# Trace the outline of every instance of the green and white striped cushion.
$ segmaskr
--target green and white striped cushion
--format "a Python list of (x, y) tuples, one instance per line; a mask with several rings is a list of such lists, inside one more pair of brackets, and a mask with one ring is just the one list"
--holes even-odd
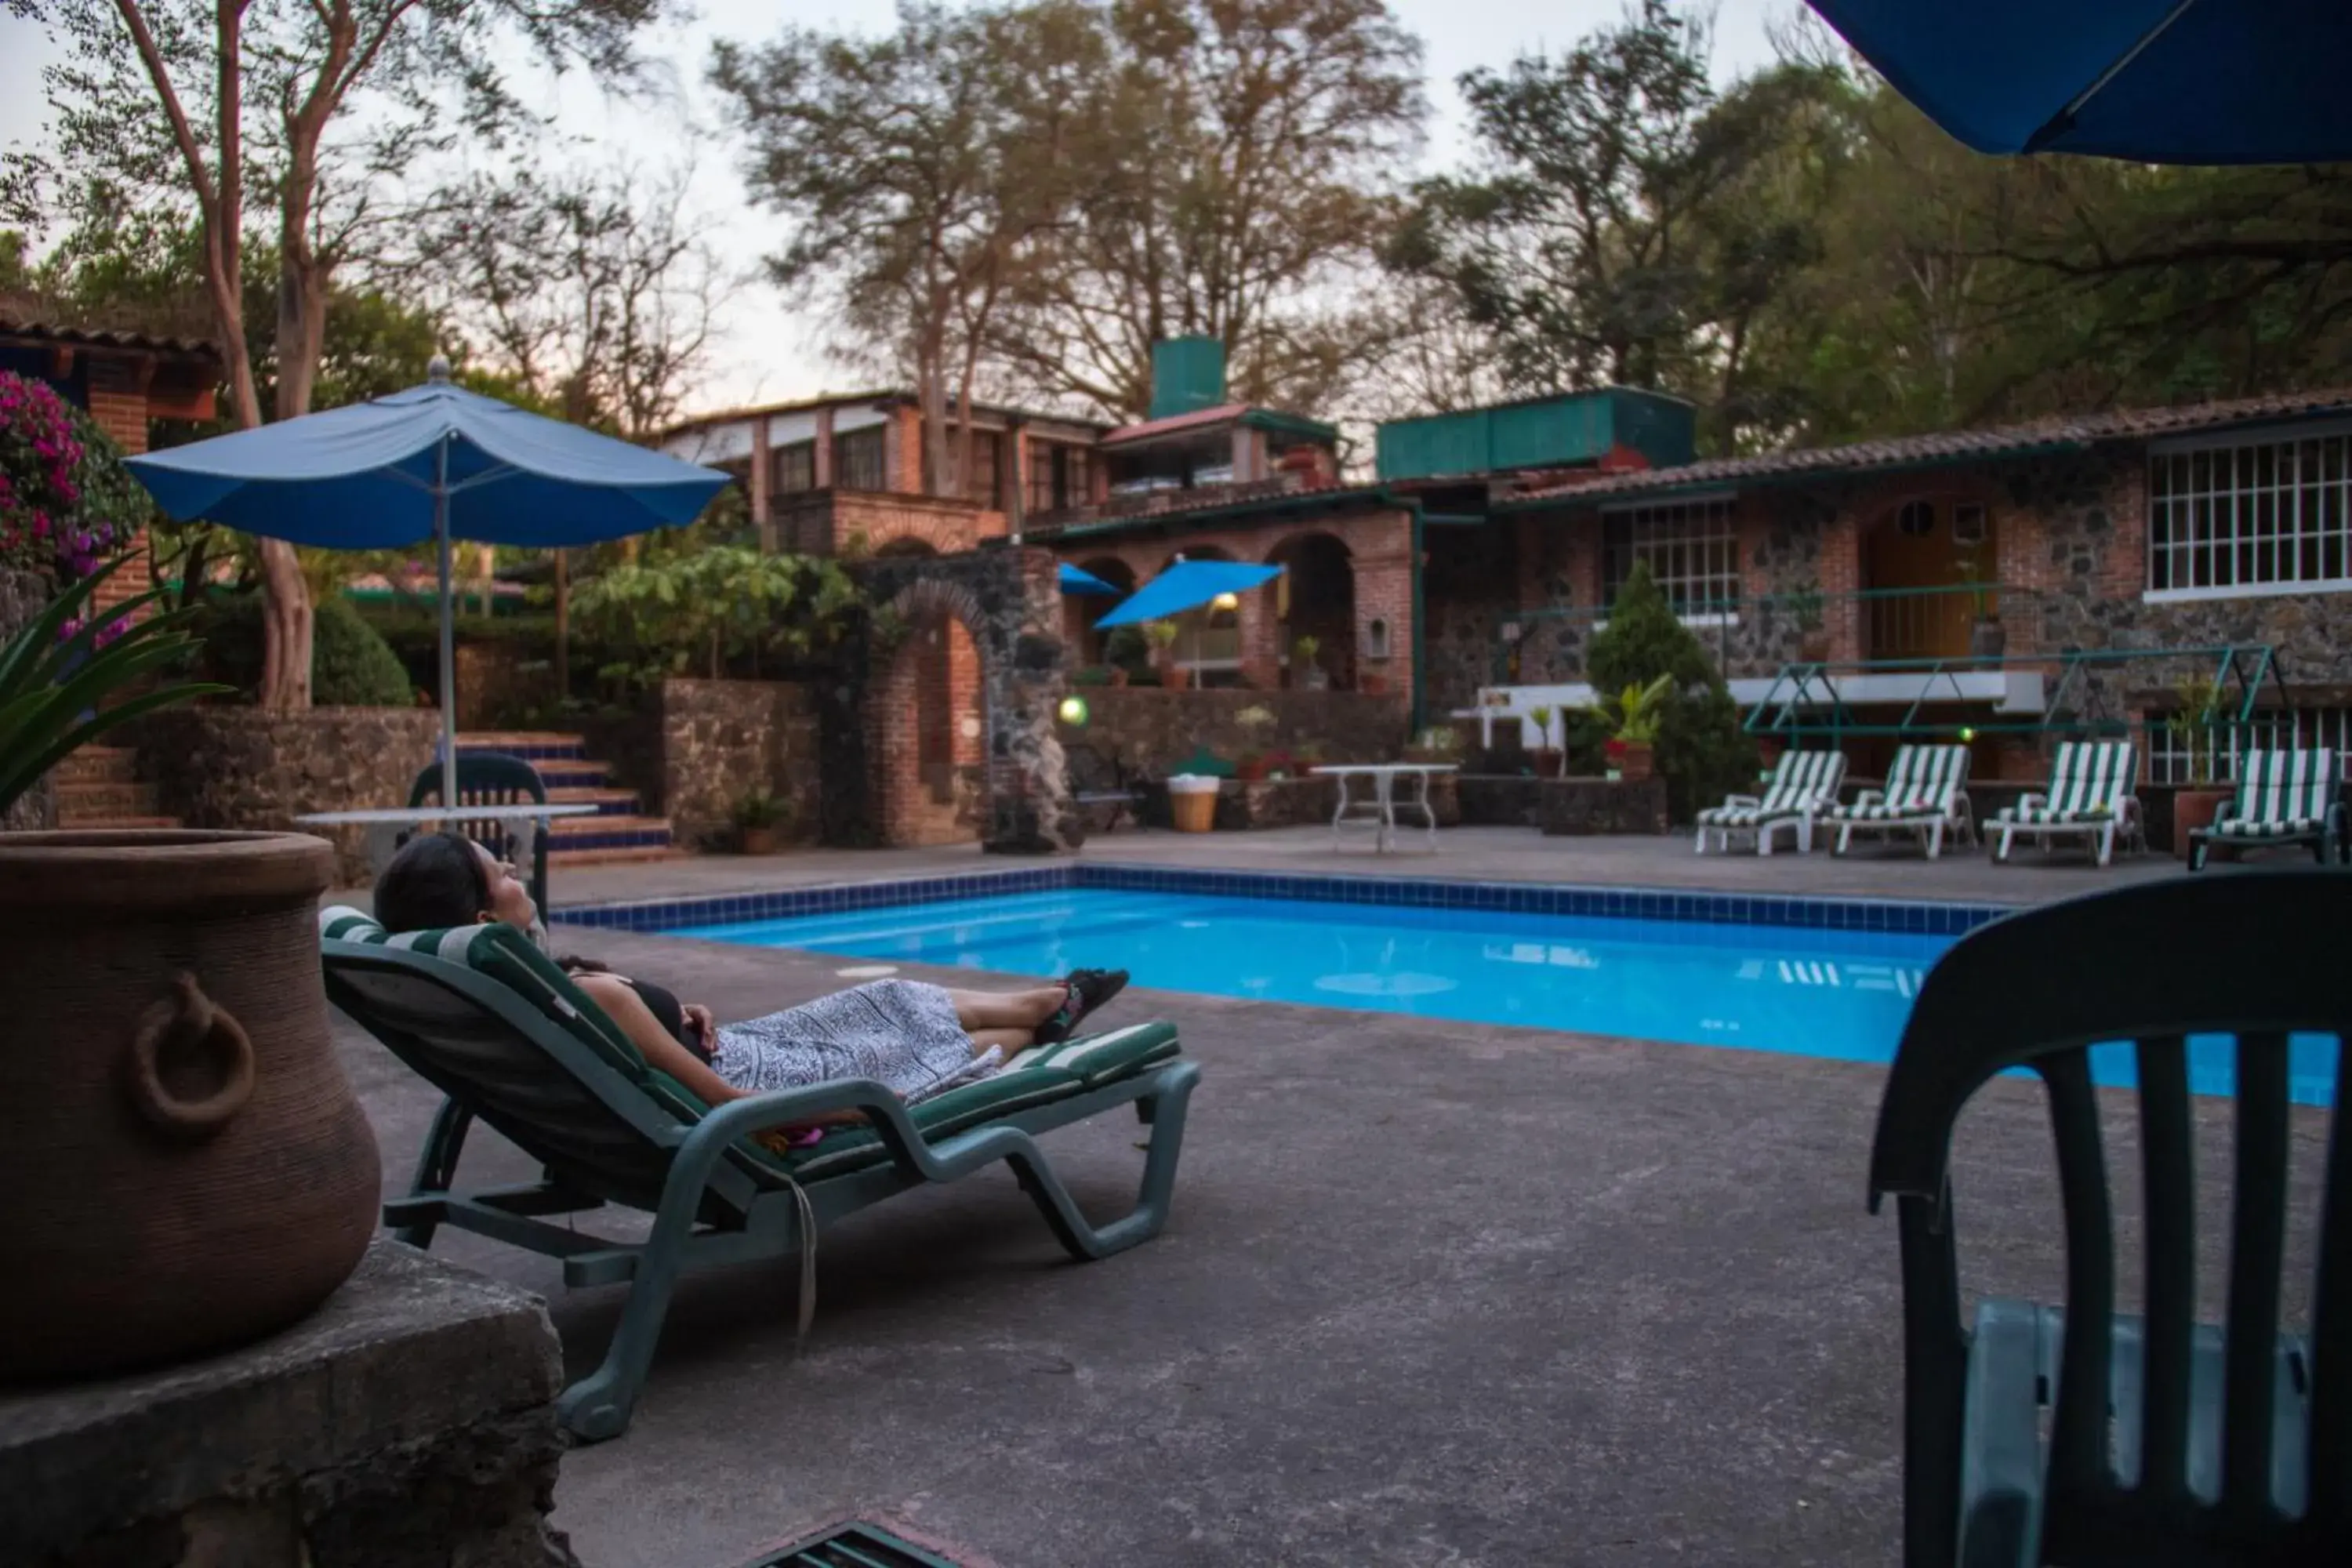
[(2221, 825), (2221, 831), (2234, 836), (2271, 833), (2307, 833), (2320, 830), (2337, 795), (2336, 756), (2332, 749), (2307, 750), (2257, 750), (2248, 753), (2242, 765), (2232, 817)]
[(2015, 806), (2001, 809), (1995, 820), (2025, 825), (2056, 825), (2101, 822), (2115, 816), (2124, 797), (2131, 794), (2137, 780), (2137, 747), (2130, 742), (2064, 742), (2059, 748), (2043, 805), (2029, 808)]
[(1722, 805), (1700, 811), (1696, 820), (1706, 826), (1751, 826), (1767, 820), (1808, 815), (1819, 809), (1827, 799), (1833, 796), (1843, 770), (1843, 753), (1833, 751), (1790, 751), (1781, 753), (1773, 776), (1757, 805)]
[(1950, 816), (1967, 775), (1969, 753), (1965, 746), (1903, 745), (1897, 749), (1879, 800), (1862, 805), (1837, 806), (1832, 815), (1839, 819), (1876, 822)]
[(1178, 1054), (1180, 1047), (1174, 1026), (1157, 1019), (1019, 1053), (1007, 1066), (1008, 1072), (1040, 1067), (1055, 1068), (1073, 1074), (1091, 1089)]
[(525, 933), (501, 922), (391, 934), (368, 915), (348, 907), (333, 906), (320, 911), (321, 938), (422, 952), (463, 966), (496, 981), (537, 1006), (541, 1012), (615, 1069), (641, 1086), (648, 1082), (649, 1068), (633, 1042)]

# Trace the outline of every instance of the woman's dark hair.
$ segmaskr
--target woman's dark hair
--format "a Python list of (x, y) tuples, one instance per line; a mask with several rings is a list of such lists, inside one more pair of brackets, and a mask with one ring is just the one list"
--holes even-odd
[(474, 844), (460, 833), (441, 832), (414, 836), (394, 857), (375, 881), (374, 913), (378, 923), (395, 933), (475, 924), (490, 905), (489, 881)]

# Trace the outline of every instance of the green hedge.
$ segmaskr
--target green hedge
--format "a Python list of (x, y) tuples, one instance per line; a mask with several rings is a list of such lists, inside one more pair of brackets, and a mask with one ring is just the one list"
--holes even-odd
[[(418, 685), (385, 639), (347, 602), (334, 597), (315, 605), (311, 669), (313, 702), (322, 706), (413, 706)], [(262, 605), (258, 594), (217, 595), (209, 603), (204, 626), (207, 669), (212, 677), (250, 693), (258, 689), (263, 664)]]

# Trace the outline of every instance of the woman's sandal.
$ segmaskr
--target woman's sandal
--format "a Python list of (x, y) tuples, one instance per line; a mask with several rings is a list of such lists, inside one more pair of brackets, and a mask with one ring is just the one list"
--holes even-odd
[(1129, 983), (1129, 973), (1123, 970), (1080, 969), (1072, 971), (1064, 983), (1067, 995), (1063, 1006), (1043, 1023), (1034, 1033), (1038, 1045), (1057, 1044), (1070, 1037), (1084, 1019), (1116, 997)]

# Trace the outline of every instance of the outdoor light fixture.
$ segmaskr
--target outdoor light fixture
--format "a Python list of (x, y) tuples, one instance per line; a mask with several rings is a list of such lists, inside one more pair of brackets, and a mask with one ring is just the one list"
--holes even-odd
[(1074, 726), (1084, 726), (1089, 719), (1089, 706), (1083, 696), (1074, 694), (1062, 699), (1058, 708), (1058, 717), (1062, 722)]
[(1238, 597), (1236, 594), (1230, 592), (1217, 594), (1211, 602), (1213, 608), (1218, 611), (1230, 612), (1236, 611), (1238, 607)]
[(1969, 726), (1963, 726), (1958, 732), (1958, 739), (1964, 744), (1972, 742), (1976, 738), (1976, 731), (1974, 728)]

